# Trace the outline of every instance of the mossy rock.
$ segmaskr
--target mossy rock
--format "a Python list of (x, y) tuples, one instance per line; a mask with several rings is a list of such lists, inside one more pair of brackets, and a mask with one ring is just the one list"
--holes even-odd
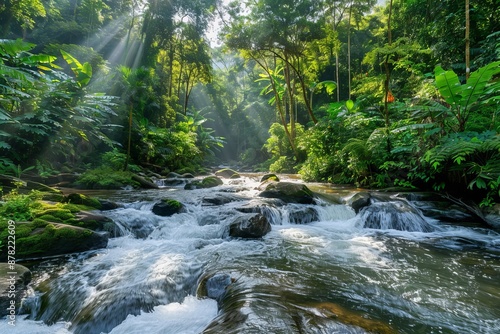
[(239, 173), (231, 169), (227, 168), (223, 169), (222, 169), (215, 172), (215, 175), (218, 177), (230, 179), (240, 178), (241, 177)]
[(184, 211), (184, 205), (180, 202), (176, 200), (166, 198), (168, 199), (163, 199), (158, 203), (155, 204), (152, 209), (152, 212), (160, 216), (170, 216), (174, 214), (179, 213)]
[[(105, 233), (98, 233), (89, 229), (57, 223), (48, 223), (42, 228), (39, 220), (38, 222), (20, 223), (16, 223), (16, 255), (17, 259), (41, 258), (46, 257), (86, 251), (106, 247), (108, 240), (108, 235)], [(3, 253), (0, 256), (0, 261), (5, 261), (7, 255)], [(0, 238), (2, 241), (6, 237), (2, 231)]]
[(223, 182), (219, 177), (215, 176), (209, 176), (201, 180), (196, 180), (192, 182), (185, 185), (184, 189), (188, 190), (199, 189), (210, 188), (218, 186), (223, 184)]
[(260, 197), (269, 198), (276, 198), (288, 203), (315, 204), (314, 196), (312, 191), (304, 184), (288, 182), (272, 182), (266, 186), (265, 190), (259, 194)]
[(276, 174), (270, 173), (271, 174), (267, 174), (263, 175), (260, 181), (261, 182), (271, 182), (269, 181), (279, 182), (280, 180), (278, 176)]
[(87, 206), (87, 207), (91, 207), (97, 209), (101, 209), (102, 205), (100, 201), (98, 199), (81, 194), (77, 193), (73, 193), (66, 196), (65, 197), (63, 201), (65, 203), (69, 203)]

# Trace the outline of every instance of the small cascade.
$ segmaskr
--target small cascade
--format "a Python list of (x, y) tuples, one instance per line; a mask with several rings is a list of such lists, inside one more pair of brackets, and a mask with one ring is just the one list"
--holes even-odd
[(154, 214), (148, 206), (143, 206), (139, 208), (129, 207), (115, 211), (107, 212), (106, 215), (113, 220), (116, 225), (120, 230), (120, 235), (132, 235), (138, 238), (146, 238), (151, 234), (158, 224), (159, 217)]
[(315, 206), (315, 210), (318, 212), (319, 220), (322, 221), (345, 221), (354, 218), (356, 215), (355, 211), (350, 207), (346, 205), (340, 204), (330, 204), (328, 205)]
[(380, 229), (383, 230), (392, 229), (411, 232), (432, 232), (436, 229), (422, 214), (419, 210), (415, 208), (405, 201), (391, 201), (389, 202), (376, 202), (362, 209), (359, 214), (364, 228)]

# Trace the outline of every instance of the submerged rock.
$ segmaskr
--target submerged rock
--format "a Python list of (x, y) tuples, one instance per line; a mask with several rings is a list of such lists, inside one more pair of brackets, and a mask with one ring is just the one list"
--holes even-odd
[[(28, 284), (31, 280), (31, 273), (29, 269), (21, 265), (17, 264), (11, 265), (7, 263), (0, 263), (0, 317), (8, 316), (17, 316), (21, 305), (21, 301), (24, 296), (24, 293)], [(7, 321), (11, 319), (7, 317)]]
[(288, 218), (290, 223), (295, 224), (307, 224), (315, 221), (319, 221), (319, 215), (317, 211), (312, 207), (294, 207), (289, 209)]
[(420, 211), (414, 208), (404, 201), (394, 201), (392, 202), (378, 202), (364, 208), (360, 212), (360, 216), (365, 228), (382, 229), (394, 229), (403, 231), (418, 232), (430, 232), (434, 231), (434, 227), (427, 221)]
[(206, 297), (217, 300), (219, 303), (225, 295), (227, 287), (234, 281), (229, 274), (216, 274), (207, 278), (203, 278), (199, 284), (197, 294), (200, 297)]
[(229, 234), (231, 237), (248, 238), (260, 238), (267, 234), (267, 233), (271, 231), (271, 225), (265, 216), (261, 214), (246, 214), (236, 218), (229, 226)]
[(247, 199), (233, 194), (223, 193), (215, 193), (215, 194), (203, 197), (202, 201), (204, 205), (213, 205), (217, 206), (226, 204), (237, 201), (242, 201)]

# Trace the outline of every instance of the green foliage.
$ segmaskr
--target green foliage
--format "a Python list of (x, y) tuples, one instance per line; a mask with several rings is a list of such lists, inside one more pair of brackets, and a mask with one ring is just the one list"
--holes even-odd
[(493, 77), (500, 72), (500, 61), (497, 61), (480, 68), (472, 73), (465, 84), (461, 84), (457, 75), (453, 70), (445, 71), (439, 66), (435, 68), (436, 85), (441, 95), (448, 105), (452, 116), (454, 117), (455, 123), (450, 126), (452, 130), (460, 132), (466, 130), (471, 114), (476, 110), (490, 103), (494, 103), (500, 99), (500, 82), (496, 81), (491, 82)]
[[(46, 152), (47, 158), (52, 160), (77, 161), (82, 158), (82, 152), (77, 153), (75, 149), (86, 143), (96, 144), (100, 143), (113, 144), (103, 131), (110, 127), (109, 117), (114, 115), (114, 98), (101, 94), (87, 94), (84, 89), (91, 77), (91, 67), (87, 64), (82, 65), (69, 54), (63, 53), (77, 75), (75, 80), (59, 70), (54, 63), (56, 56), (29, 53), (36, 45), (17, 40), (0, 40), (0, 151), (4, 156), (15, 164), (34, 165), (40, 152)], [(13, 146), (17, 150), (10, 150)]]
[(478, 190), (486, 195), (481, 204), (483, 205), (490, 204), (493, 199), (498, 199), (500, 195), (499, 181), (500, 175), (500, 135), (492, 131), (487, 131), (482, 133), (466, 132), (451, 134), (443, 138), (439, 144), (433, 148), (427, 151), (423, 158), (431, 169), (431, 177), (434, 181), (434, 188), (441, 190), (447, 188), (440, 183), (444, 179), (448, 180), (449, 187), (460, 185), (471, 190)]
[(32, 220), (34, 213), (41, 205), (38, 201), (42, 198), (42, 194), (36, 191), (32, 191), (28, 194), (19, 194), (15, 189), (9, 193), (2, 196), (2, 200), (3, 202), (0, 207), (0, 216), (2, 221), (5, 220), (23, 221)]
[(88, 189), (120, 189), (124, 187), (129, 186), (137, 187), (140, 185), (132, 179), (132, 173), (128, 171), (115, 170), (109, 167), (101, 167), (95, 169), (89, 170), (84, 173), (78, 178), (77, 183), (78, 184)]

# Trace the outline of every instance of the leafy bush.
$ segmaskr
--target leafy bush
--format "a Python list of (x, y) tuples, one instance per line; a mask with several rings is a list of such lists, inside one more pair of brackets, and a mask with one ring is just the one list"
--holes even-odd
[(492, 204), (500, 198), (500, 135), (493, 131), (487, 131), (482, 133), (472, 132), (464, 132), (451, 134), (444, 137), (438, 145), (427, 151), (423, 159), (426, 164), (430, 167), (429, 181), (433, 182), (434, 189), (439, 190), (447, 189), (458, 190), (465, 188), (472, 190), (479, 190), (484, 196), (480, 204), (484, 206)]
[(34, 211), (42, 205), (37, 201), (42, 198), (42, 194), (36, 191), (32, 191), (28, 194), (20, 194), (15, 190), (14, 190), (7, 194), (2, 197), (3, 202), (0, 207), (0, 217), (4, 220), (24, 221), (29, 220), (33, 218)]
[(140, 185), (132, 179), (132, 173), (128, 171), (118, 171), (113, 169), (109, 167), (101, 167), (91, 170), (87, 171), (78, 178), (77, 184), (84, 187), (88, 189), (119, 189), (128, 186), (138, 187)]

